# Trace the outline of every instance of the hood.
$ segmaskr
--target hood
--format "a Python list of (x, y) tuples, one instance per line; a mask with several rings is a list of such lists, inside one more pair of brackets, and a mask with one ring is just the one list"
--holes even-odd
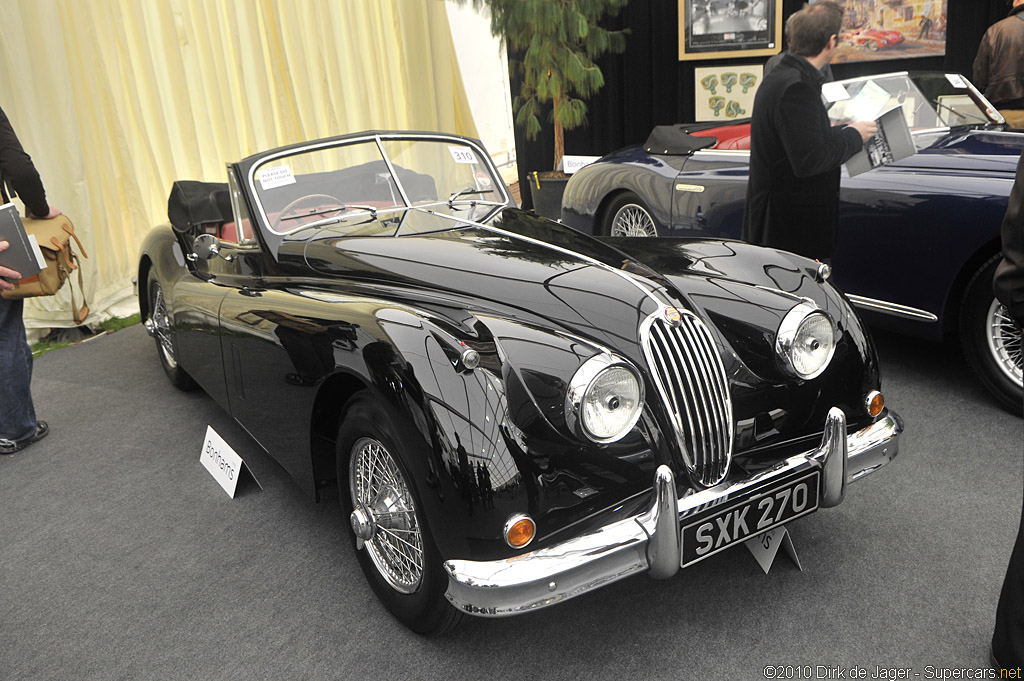
[(923, 142), (926, 146), (910, 157), (893, 165), (905, 168), (950, 171), (957, 174), (983, 172), (1015, 174), (1016, 166), (1024, 146), (1024, 133), (979, 129), (957, 129), (947, 132), (915, 136), (915, 142), (920, 146)]
[(440, 306), (451, 305), (490, 316), (499, 316), (527, 324), (550, 324), (566, 333), (584, 337), (637, 359), (637, 330), (642, 320), (666, 303), (685, 308), (690, 306), (661, 276), (612, 247), (558, 224), (517, 209), (506, 209), (488, 223), (494, 230), (463, 223), (461, 228), (418, 234), (415, 212), (406, 217), (404, 236), (346, 237), (322, 229), (314, 240), (283, 243), (278, 260), (293, 275), (308, 267), (323, 275), (343, 276), (347, 282), (362, 282), (377, 296)]

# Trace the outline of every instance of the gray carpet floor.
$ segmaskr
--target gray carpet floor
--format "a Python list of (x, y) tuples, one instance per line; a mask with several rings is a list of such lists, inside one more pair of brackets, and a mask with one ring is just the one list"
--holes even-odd
[[(904, 416), (908, 427), (896, 462), (851, 487), (843, 505), (800, 519), (790, 526), (804, 571), (781, 557), (767, 576), (742, 547), (721, 553), (664, 582), (637, 576), (547, 610), (503, 620), (474, 620), (443, 639), (424, 639), (406, 631), (379, 607), (356, 564), (336, 502), (316, 506), (227, 414), (202, 393), (181, 393), (166, 382), (152, 342), (140, 325), (40, 357), (33, 384), (37, 411), (54, 429), (49, 438), (14, 456), (0, 457), (0, 680), (89, 679), (559, 679), (763, 679), (766, 665), (815, 666), (863, 667), (906, 668), (926, 679), (941, 669), (987, 667), (987, 649), (997, 595), (1018, 523), (1022, 491), (1022, 421), (998, 409), (952, 350), (877, 333), (887, 402)], [(198, 461), (206, 425), (212, 425), (245, 460), (261, 483), (230, 500)]]

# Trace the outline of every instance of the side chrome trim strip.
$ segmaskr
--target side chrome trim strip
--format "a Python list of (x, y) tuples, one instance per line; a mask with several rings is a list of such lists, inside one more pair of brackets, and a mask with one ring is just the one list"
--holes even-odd
[(890, 302), (852, 294), (846, 295), (852, 303), (858, 307), (877, 312), (916, 321), (937, 322), (939, 318), (935, 314), (919, 309)]

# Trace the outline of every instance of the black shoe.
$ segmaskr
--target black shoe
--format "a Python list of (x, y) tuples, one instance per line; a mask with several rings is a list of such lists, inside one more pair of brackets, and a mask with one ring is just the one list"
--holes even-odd
[(0, 454), (9, 455), (13, 454), (42, 439), (49, 434), (49, 429), (48, 424), (44, 421), (38, 421), (34, 435), (21, 441), (13, 441), (5, 439), (0, 439)]

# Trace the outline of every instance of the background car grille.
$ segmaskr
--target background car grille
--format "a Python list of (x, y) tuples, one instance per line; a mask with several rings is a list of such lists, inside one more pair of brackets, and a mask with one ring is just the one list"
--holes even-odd
[(733, 441), (732, 426), (732, 404), (725, 370), (710, 332), (702, 321), (690, 312), (681, 311), (682, 319), (678, 326), (667, 321), (663, 310), (647, 319), (641, 331), (645, 354), (657, 388), (673, 419), (677, 438), (685, 460), (685, 464), (694, 481), (706, 487), (715, 485), (726, 476), (731, 461)]

